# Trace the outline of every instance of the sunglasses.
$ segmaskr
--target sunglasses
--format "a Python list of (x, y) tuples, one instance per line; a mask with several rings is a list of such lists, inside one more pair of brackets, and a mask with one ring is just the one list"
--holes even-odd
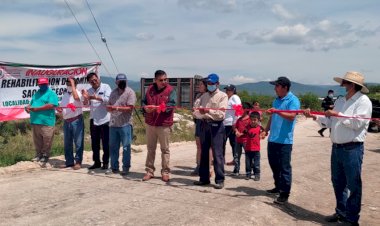
[(351, 84), (353, 83), (345, 80), (342, 80), (342, 84), (341, 82), (342, 86), (344, 84)]

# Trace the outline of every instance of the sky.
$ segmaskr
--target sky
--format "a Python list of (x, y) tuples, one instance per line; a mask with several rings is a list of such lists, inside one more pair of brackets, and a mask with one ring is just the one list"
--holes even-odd
[(85, 63), (101, 61), (100, 75), (115, 77), (117, 73), (126, 73), (129, 79), (137, 81), (142, 77), (153, 77), (156, 70), (161, 69), (167, 72), (168, 77), (192, 77), (198, 75), (206, 76), (211, 73), (217, 73), (222, 83), (239, 84), (243, 83), (273, 80), (280, 76), (286, 76), (293, 81), (306, 84), (325, 85), (335, 84), (332, 77), (342, 77), (348, 71), (357, 71), (364, 74), (366, 82), (380, 82), (380, 7), (378, 0), (284, 0), (280, 1), (264, 0), (99, 0), (87, 0), (91, 8), (116, 64), (113, 63), (85, 0), (66, 0), (80, 23), (90, 41), (88, 42), (64, 0), (1, 0), (0, 15), (0, 61), (34, 64), (53, 65)]

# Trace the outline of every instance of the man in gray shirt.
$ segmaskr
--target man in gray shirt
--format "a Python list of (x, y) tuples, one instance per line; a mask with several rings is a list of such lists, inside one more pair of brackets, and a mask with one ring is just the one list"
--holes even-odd
[(131, 159), (131, 152), (132, 130), (132, 112), (136, 101), (136, 97), (135, 93), (131, 88), (127, 87), (127, 78), (125, 74), (118, 74), (116, 77), (116, 83), (118, 87), (112, 91), (108, 102), (107, 109), (111, 116), (109, 126), (110, 128), (109, 135), (111, 162), (111, 170), (107, 171), (106, 174), (115, 173), (119, 173), (119, 153), (120, 143), (122, 144), (123, 150), (123, 168), (122, 175), (127, 175), (129, 171)]

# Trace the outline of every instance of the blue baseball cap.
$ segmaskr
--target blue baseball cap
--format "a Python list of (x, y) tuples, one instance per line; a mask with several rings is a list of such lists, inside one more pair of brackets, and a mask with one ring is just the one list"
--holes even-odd
[(213, 73), (211, 74), (209, 74), (206, 80), (208, 82), (210, 82), (214, 84), (218, 82), (219, 82), (219, 76), (217, 74)]
[(116, 76), (116, 81), (121, 81), (122, 80), (127, 81), (127, 76), (124, 74), (121, 73)]

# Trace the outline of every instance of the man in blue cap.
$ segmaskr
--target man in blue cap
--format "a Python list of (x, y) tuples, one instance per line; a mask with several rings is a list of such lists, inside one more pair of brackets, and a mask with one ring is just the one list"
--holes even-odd
[(107, 111), (110, 112), (110, 121), (109, 125), (110, 129), (109, 134), (109, 138), (111, 161), (111, 169), (105, 173), (107, 174), (114, 173), (119, 173), (119, 153), (120, 143), (122, 144), (123, 150), (123, 171), (120, 173), (125, 176), (129, 173), (129, 169), (131, 165), (131, 152), (132, 130), (132, 112), (136, 101), (136, 97), (135, 93), (131, 88), (127, 87), (127, 78), (125, 74), (118, 74), (116, 78), (116, 82), (117, 86), (111, 93), (109, 99), (107, 107)]
[(210, 184), (209, 163), (209, 151), (211, 146), (213, 154), (214, 162), (213, 160), (215, 175), (215, 189), (222, 189), (224, 186), (224, 163), (223, 148), (225, 128), (224, 127), (223, 121), (225, 117), (225, 109), (227, 108), (228, 96), (219, 90), (219, 76), (216, 74), (210, 74), (207, 78), (207, 92), (201, 96), (199, 109), (197, 109), (201, 115), (201, 121), (202, 119), (201, 127), (202, 129), (200, 137), (201, 143), (201, 157), (199, 173), (200, 177), (199, 181), (194, 182), (195, 185), (202, 186)]

